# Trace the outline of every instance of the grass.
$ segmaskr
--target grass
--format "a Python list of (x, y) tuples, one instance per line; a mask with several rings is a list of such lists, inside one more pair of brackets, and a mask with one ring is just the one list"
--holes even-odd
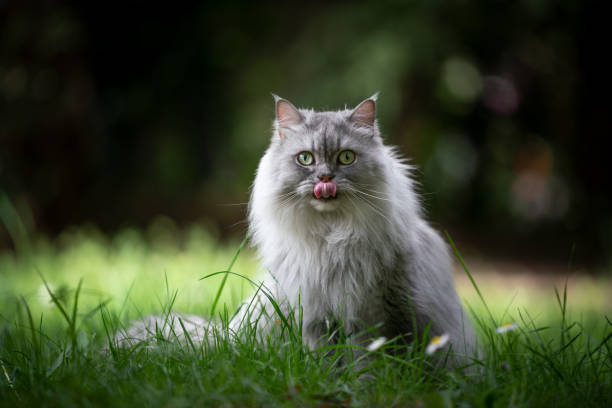
[[(299, 312), (279, 320), (278, 333), (263, 342), (252, 329), (235, 338), (223, 325), (212, 332), (213, 341), (199, 345), (190, 339), (158, 338), (155, 347), (104, 348), (112, 334), (136, 318), (151, 313), (160, 314), (173, 310), (204, 315), (212, 314), (225, 323), (238, 302), (252, 291), (252, 285), (238, 274), (257, 281), (257, 263), (248, 247), (238, 255), (239, 241), (222, 245), (202, 228), (196, 227), (180, 233), (169, 219), (159, 219), (146, 231), (126, 230), (109, 239), (90, 227), (70, 230), (54, 241), (39, 239), (22, 247), (28, 250), (17, 255), (7, 252), (0, 255), (0, 406), (147, 406), (152, 407), (233, 406), (418, 406), (435, 407), (458, 406), (494, 407), (553, 406), (612, 406), (612, 323), (602, 310), (574, 309), (570, 300), (577, 297), (565, 285), (517, 305), (508, 300), (492, 302), (487, 285), (479, 286), (479, 277), (465, 265), (465, 272), (474, 285), (458, 287), (469, 308), (482, 341), (483, 357), (475, 363), (481, 368), (469, 373), (444, 369), (424, 352), (424, 339), (404, 348), (389, 342), (377, 350), (353, 354), (357, 347), (342, 341), (335, 346), (311, 352), (301, 343)], [(505, 322), (518, 322), (518, 329), (500, 335), (495, 328)], [(582, 297), (606, 296), (606, 292), (586, 292)], [(214, 273), (230, 269), (237, 274)]]

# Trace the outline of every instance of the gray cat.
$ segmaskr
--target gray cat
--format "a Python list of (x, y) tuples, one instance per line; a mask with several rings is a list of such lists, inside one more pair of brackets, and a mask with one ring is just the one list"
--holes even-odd
[[(395, 149), (384, 144), (376, 124), (376, 94), (359, 104), (355, 109), (323, 112), (295, 108), (289, 101), (276, 96), (276, 117), (270, 145), (258, 166), (248, 210), (250, 238), (268, 274), (265, 286), (282, 307), (283, 313), (302, 306), (303, 338), (312, 349), (329, 340), (330, 322), (342, 322), (339, 330), (365, 344), (377, 336), (410, 340), (416, 330), (422, 334), (428, 324), (430, 335), (448, 335), (454, 351), (464, 355), (473, 355), (476, 349), (473, 331), (455, 291), (448, 249), (442, 239), (426, 222), (411, 179), (411, 168), (398, 154)], [(238, 333), (242, 325), (257, 325), (260, 335), (268, 332), (278, 321), (268, 297), (260, 291), (231, 319), (230, 328)], [(141, 339), (152, 320), (132, 328), (129, 336)], [(187, 316), (195, 333), (205, 322), (197, 317)]]
[[(271, 142), (258, 167), (249, 205), (249, 222), (251, 238), (265, 267), (271, 275), (266, 284), (277, 298), (296, 308), (300, 299), (303, 309), (303, 336), (313, 348), (324, 338), (327, 318), (331, 317), (342, 322), (346, 334), (358, 333), (378, 325), (380, 335), (389, 338), (412, 333), (415, 327), (422, 332), (429, 323), (432, 335), (448, 334), (455, 351), (470, 354), (474, 349), (474, 335), (455, 291), (449, 253), (443, 240), (425, 221), (410, 175), (411, 169), (392, 147), (384, 145), (376, 122), (376, 94), (351, 110), (320, 112), (295, 108), (289, 101), (276, 96), (276, 118)], [(260, 300), (268, 313), (267, 297)]]

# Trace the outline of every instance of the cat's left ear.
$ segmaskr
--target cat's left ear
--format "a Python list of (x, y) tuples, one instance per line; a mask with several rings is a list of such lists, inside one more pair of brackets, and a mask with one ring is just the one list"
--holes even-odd
[(351, 113), (349, 120), (359, 125), (364, 125), (369, 127), (373, 127), (375, 123), (376, 117), (376, 101), (378, 97), (378, 93), (376, 93), (359, 104)]
[(278, 124), (278, 132), (280, 137), (283, 138), (283, 130), (290, 130), (292, 126), (299, 125), (303, 120), (302, 116), (300, 113), (291, 102), (276, 95), (272, 94), (275, 100), (276, 106), (276, 120)]

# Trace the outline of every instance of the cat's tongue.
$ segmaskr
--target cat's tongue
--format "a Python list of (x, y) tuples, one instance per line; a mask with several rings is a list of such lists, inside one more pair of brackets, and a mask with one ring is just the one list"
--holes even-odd
[(337, 187), (335, 183), (331, 181), (326, 182), (320, 181), (315, 184), (314, 189), (314, 193), (317, 199), (322, 198), (327, 198), (336, 196)]

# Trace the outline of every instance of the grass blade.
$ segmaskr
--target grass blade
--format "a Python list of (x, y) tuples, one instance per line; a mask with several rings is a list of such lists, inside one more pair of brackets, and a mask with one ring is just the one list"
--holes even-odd
[(196, 349), (189, 333), (184, 324), (182, 319), (179, 316), (178, 318), (179, 324), (181, 325), (183, 332), (191, 348), (194, 353), (196, 352)]
[(108, 348), (112, 356), (114, 361), (118, 361), (118, 354), (115, 345), (113, 337), (111, 335), (111, 331), (108, 324), (107, 319), (104, 313), (105, 309), (104, 305), (100, 305), (99, 309), (101, 317), (107, 340)]
[(70, 321), (70, 325), (69, 329), (70, 335), (73, 341), (73, 347), (75, 347), (77, 338), (76, 337), (76, 321), (78, 306), (79, 295), (82, 287), (83, 279), (81, 278), (78, 283), (73, 304), (72, 317)]
[(483, 304), (494, 325), (497, 325), (492, 313), (490, 310), (486, 301), (467, 266), (464, 261), (454, 242), (447, 231), (444, 232), (454, 252), (462, 267), (472, 284)]
[(60, 299), (56, 296), (50, 288), (47, 282), (41, 272), (37, 269), (36, 269), (38, 273), (41, 278), (46, 289), (53, 302), (59, 310), (65, 319), (69, 326), (70, 326), (71, 322), (71, 318), (70, 317), (61, 303)]
[(220, 298), (228, 277), (230, 272), (236, 261), (240, 253), (246, 244), (248, 240), (248, 235), (246, 235), (242, 241), (238, 249), (235, 253), (226, 271), (223, 271), (226, 273), (218, 289), (214, 300), (212, 305), (210, 314), (213, 316), (218, 302)]
[(27, 302), (23, 296), (21, 298), (26, 311), (27, 316), (30, 330), (31, 338), (32, 345), (35, 351), (36, 358), (38, 359), (40, 356), (41, 346), (33, 321), (33, 319), (30, 308)]

